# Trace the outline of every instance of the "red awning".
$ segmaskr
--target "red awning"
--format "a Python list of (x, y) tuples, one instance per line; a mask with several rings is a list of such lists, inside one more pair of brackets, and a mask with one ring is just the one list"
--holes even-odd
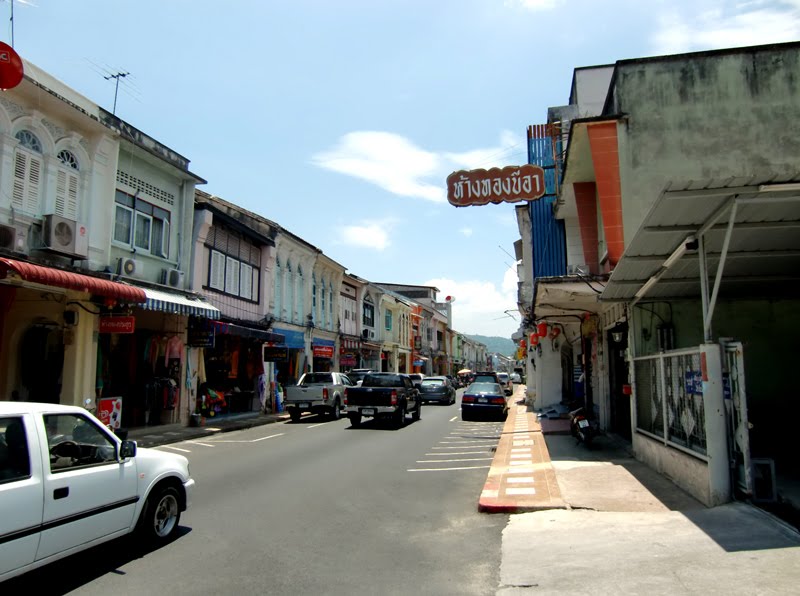
[(147, 299), (144, 291), (140, 288), (99, 278), (7, 258), (0, 258), (0, 279), (7, 278), (10, 269), (25, 281), (85, 292), (99, 296), (118, 299), (125, 302), (142, 303)]

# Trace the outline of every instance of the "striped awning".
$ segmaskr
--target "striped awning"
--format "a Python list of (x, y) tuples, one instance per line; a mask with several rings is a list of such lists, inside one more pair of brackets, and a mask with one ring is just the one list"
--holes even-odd
[(96, 277), (9, 258), (0, 258), (0, 280), (15, 276), (29, 282), (50, 286), (85, 292), (94, 295), (130, 303), (139, 303), (144, 302), (146, 298), (141, 288)]
[(140, 307), (147, 310), (184, 315), (189, 315), (211, 319), (219, 319), (220, 315), (219, 309), (207, 302), (194, 298), (190, 298), (185, 295), (147, 288), (142, 288), (145, 294), (146, 300)]

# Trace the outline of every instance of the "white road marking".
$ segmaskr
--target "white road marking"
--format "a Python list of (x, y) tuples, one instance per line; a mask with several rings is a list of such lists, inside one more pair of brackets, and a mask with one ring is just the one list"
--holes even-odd
[(439, 449), (446, 450), (453, 449), (476, 448), (484, 447), (488, 448), (493, 447), (497, 444), (493, 444), (477, 445), (469, 445), (450, 447), (441, 447), (435, 446), (431, 449)]
[(452, 418), (451, 417), (450, 422), (452, 422), (458, 420), (459, 418), (460, 417), (456, 416)]
[(461, 467), (439, 468), (432, 468), (410, 469), (406, 470), (409, 472), (431, 472), (454, 471), (462, 470), (481, 469), (487, 469), (491, 467), (487, 465), (488, 466), (475, 466)]
[(281, 436), (285, 434), (286, 433), (280, 433), (272, 435), (253, 440), (253, 441), (250, 442), (257, 442)]
[(307, 427), (307, 429), (311, 429), (316, 428), (320, 426), (324, 426), (326, 424), (324, 423), (321, 423), (313, 425)]
[(528, 483), (526, 484), (534, 483), (534, 476), (521, 476), (519, 477), (506, 477), (506, 481), (510, 484), (519, 483)]
[(459, 458), (453, 459), (431, 460), (418, 460), (414, 463), (445, 463), (467, 461), (482, 461), (491, 460), (494, 458), (487, 457), (482, 458)]
[(178, 451), (187, 453), (191, 453), (191, 451), (186, 449), (175, 447), (171, 445), (162, 445), (158, 447), (161, 448), (165, 448), (172, 449)]
[(207, 447), (215, 447), (215, 445), (208, 443), (204, 443), (197, 441), (189, 441), (189, 443), (195, 445), (199, 445)]
[(470, 451), (466, 452), (442, 452), (426, 453), (425, 456), (441, 456), (448, 455), (446, 456), (457, 455), (478, 455), (482, 454), (485, 455), (487, 451)]
[(505, 488), (505, 495), (532, 495), (536, 494), (536, 488)]

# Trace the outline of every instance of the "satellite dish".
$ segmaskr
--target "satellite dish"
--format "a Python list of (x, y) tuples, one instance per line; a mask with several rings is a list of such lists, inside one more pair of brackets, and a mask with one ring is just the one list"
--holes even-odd
[(6, 90), (15, 87), (20, 83), (23, 77), (23, 65), (22, 60), (12, 47), (5, 43), (0, 42), (0, 90)]

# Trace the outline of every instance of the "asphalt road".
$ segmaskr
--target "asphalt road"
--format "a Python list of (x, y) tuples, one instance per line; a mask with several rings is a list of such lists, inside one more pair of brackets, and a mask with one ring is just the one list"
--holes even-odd
[(499, 584), (501, 535), (509, 516), (478, 514), (477, 504), (502, 426), (501, 422), (461, 422), (458, 406), (425, 405), (419, 422), (410, 421), (401, 429), (367, 420), (354, 430), (346, 419), (328, 422), (315, 417), (214, 436), (209, 439), (160, 447), (187, 455), (197, 484), (192, 507), (184, 515), (179, 539), (156, 551), (139, 552), (129, 540), (118, 540), (38, 570), (4, 586), (2, 591), (86, 594), (360, 594), (494, 594)]

